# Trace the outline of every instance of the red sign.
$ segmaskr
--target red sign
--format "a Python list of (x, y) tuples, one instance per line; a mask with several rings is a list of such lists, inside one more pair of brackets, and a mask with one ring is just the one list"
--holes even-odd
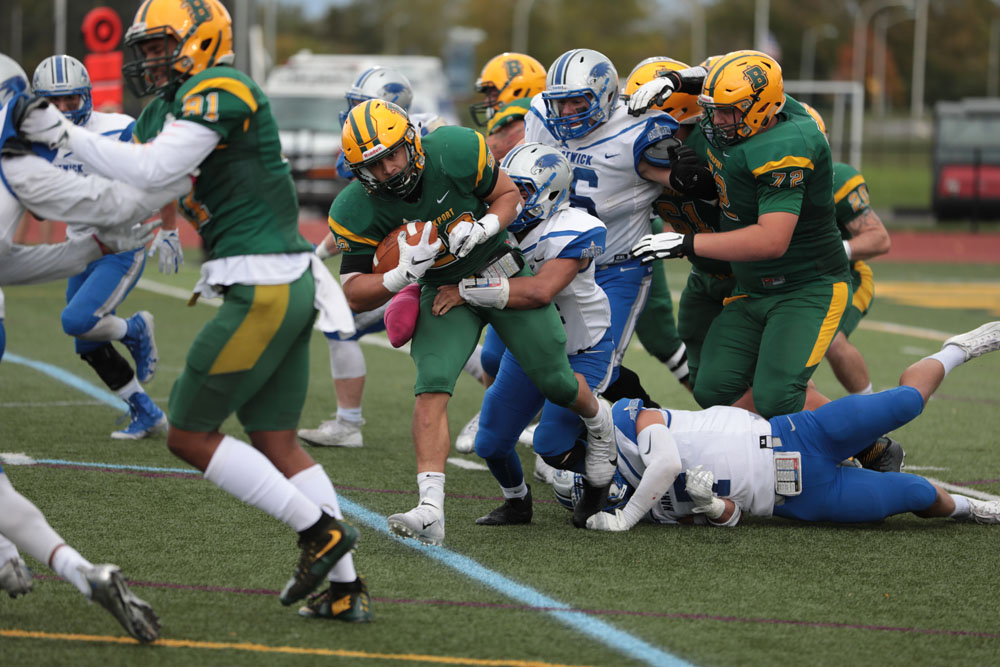
[(82, 24), (82, 30), (86, 46), (92, 53), (85, 56), (84, 63), (92, 83), (92, 98), (94, 109), (121, 112), (123, 91), (121, 74), (123, 61), (123, 52), (117, 49), (122, 37), (122, 23), (117, 13), (109, 7), (98, 7), (87, 13)]

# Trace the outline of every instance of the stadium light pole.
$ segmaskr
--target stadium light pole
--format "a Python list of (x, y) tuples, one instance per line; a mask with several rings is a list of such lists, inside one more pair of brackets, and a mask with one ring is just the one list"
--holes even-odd
[(1000, 75), (1000, 17), (994, 17), (990, 25), (987, 76), (986, 93), (988, 97), (997, 97), (1000, 90), (1000, 82), (998, 82), (998, 75)]
[(915, 0), (915, 6), (913, 10), (915, 15), (913, 59), (913, 67), (911, 89), (911, 120), (917, 121), (922, 118), (924, 107), (924, 92), (926, 57), (927, 29), (928, 25), (928, 0)]
[(867, 52), (867, 39), (866, 35), (869, 22), (874, 15), (886, 8), (895, 6), (914, 7), (914, 0), (869, 0), (867, 4), (859, 5), (855, 14), (853, 44), (852, 71), (852, 79), (865, 86), (865, 64)]
[(832, 23), (824, 23), (817, 26), (811, 26), (806, 29), (803, 34), (802, 51), (800, 69), (800, 80), (812, 80), (814, 76), (816, 47), (819, 39), (824, 38), (830, 39), (838, 37), (838, 30)]
[(691, 58), (689, 63), (693, 66), (704, 61), (707, 56), (707, 36), (705, 14), (705, 10), (701, 0), (687, 0), (690, 9), (691, 31)]
[(537, 0), (517, 0), (514, 7), (513, 16), (512, 45), (511, 52), (526, 54), (528, 53), (528, 43), (529, 21), (531, 9)]
[(57, 54), (66, 54), (66, 32), (67, 20), (66, 11), (67, 5), (66, 0), (54, 0), (53, 8), (54, 14), (54, 45), (53, 52)]
[(754, 49), (760, 51), (767, 52), (769, 43), (769, 18), (770, 0), (756, 0), (755, 5), (754, 34)]

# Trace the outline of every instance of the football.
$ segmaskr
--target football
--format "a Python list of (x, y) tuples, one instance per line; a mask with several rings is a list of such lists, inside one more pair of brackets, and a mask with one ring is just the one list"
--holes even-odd
[[(404, 231), (407, 235), (407, 242), (411, 245), (417, 245), (423, 230), (424, 225), (429, 223), (421, 221), (408, 222), (393, 230), (381, 241), (377, 248), (373, 261), (373, 271), (380, 274), (385, 273), (395, 268), (399, 261), (399, 254), (397, 238), (399, 232)], [(429, 236), (428, 243), (434, 243), (438, 237), (436, 228), (432, 227)]]

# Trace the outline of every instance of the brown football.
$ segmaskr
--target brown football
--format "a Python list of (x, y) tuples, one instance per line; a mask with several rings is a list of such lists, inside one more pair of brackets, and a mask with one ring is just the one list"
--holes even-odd
[[(373, 261), (373, 271), (380, 274), (385, 273), (395, 268), (399, 261), (399, 254), (397, 236), (402, 231), (407, 234), (407, 242), (414, 246), (418, 244), (424, 225), (429, 223), (421, 221), (411, 221), (391, 231), (378, 245)], [(438, 237), (436, 228), (432, 227), (429, 236), (429, 243), (434, 243)]]

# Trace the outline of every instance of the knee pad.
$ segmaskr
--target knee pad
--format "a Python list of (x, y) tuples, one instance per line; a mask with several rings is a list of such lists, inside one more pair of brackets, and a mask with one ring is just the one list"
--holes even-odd
[(567, 470), (584, 474), (585, 470), (586, 446), (585, 441), (577, 438), (572, 448), (557, 455), (543, 456), (542, 459), (548, 464), (556, 469)]
[(346, 379), (362, 377), (366, 375), (366, 366), (363, 353), (359, 342), (354, 340), (344, 341), (331, 338), (328, 341), (330, 353), (330, 361), (331, 375), (333, 379)]
[(99, 319), (92, 314), (84, 313), (77, 309), (68, 306), (61, 312), (61, 322), (63, 330), (67, 335), (76, 337), (84, 334), (92, 329)]
[(81, 358), (91, 366), (106, 385), (113, 391), (120, 389), (130, 382), (134, 376), (134, 372), (129, 364), (115, 348), (109, 343), (104, 343), (95, 349), (80, 354)]
[[(754, 406), (758, 414), (767, 419), (781, 415), (791, 414), (801, 411), (805, 404), (805, 390), (799, 391), (795, 389), (784, 389), (780, 392), (772, 391), (765, 391), (759, 392), (755, 386), (753, 394)], [(733, 403), (730, 401), (727, 405)]]

